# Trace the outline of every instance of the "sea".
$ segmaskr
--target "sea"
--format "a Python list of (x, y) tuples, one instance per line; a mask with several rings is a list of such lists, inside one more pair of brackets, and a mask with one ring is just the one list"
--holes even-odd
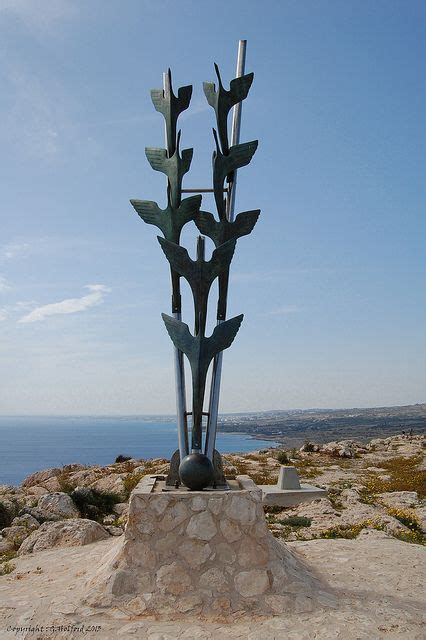
[[(177, 430), (176, 423), (166, 418), (160, 420), (141, 417), (18, 417), (0, 416), (0, 484), (18, 485), (30, 474), (40, 470), (72, 463), (78, 463), (90, 465), (105, 465), (113, 463), (119, 454), (145, 459), (157, 457), (169, 458), (177, 447)], [(217, 436), (216, 447), (221, 453), (237, 452), (243, 453), (275, 445), (269, 440), (253, 439), (248, 434), (219, 432)]]

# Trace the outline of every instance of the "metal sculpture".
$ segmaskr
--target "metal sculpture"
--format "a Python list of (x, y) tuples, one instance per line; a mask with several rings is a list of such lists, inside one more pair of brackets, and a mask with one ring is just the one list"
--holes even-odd
[[(231, 108), (238, 109), (242, 100), (246, 98), (253, 80), (253, 74), (242, 75), (243, 65), (239, 62), (237, 78), (231, 81), (229, 90), (224, 89), (217, 64), (215, 68), (219, 83), (217, 91), (213, 83), (204, 83), (204, 92), (209, 103), (215, 109), (217, 130), (213, 130), (216, 149), (213, 153), (213, 188), (200, 190), (213, 192), (218, 216), (218, 221), (210, 212), (200, 211), (201, 194), (182, 200), (182, 180), (192, 164), (193, 149), (179, 150), (181, 133), (177, 131), (177, 119), (181, 112), (188, 108), (192, 93), (192, 86), (180, 87), (177, 98), (173, 92), (170, 69), (165, 76), (163, 90), (152, 90), (151, 95), (155, 108), (165, 117), (167, 149), (146, 148), (146, 156), (153, 169), (164, 173), (167, 177), (167, 207), (163, 210), (153, 201), (130, 200), (142, 220), (159, 228), (163, 234), (158, 240), (170, 266), (172, 286), (172, 316), (161, 314), (175, 349), (175, 365), (178, 411), (179, 456), (180, 460), (179, 473), (181, 482), (191, 490), (200, 490), (212, 484), (214, 473), (212, 462), (215, 443), (218, 393), (222, 352), (232, 344), (242, 322), (243, 314), (225, 321), (230, 266), (238, 238), (250, 234), (257, 221), (260, 211), (254, 210), (240, 213), (233, 221), (233, 210), (237, 169), (249, 164), (257, 148), (257, 141), (239, 144), (239, 123), (237, 135), (233, 127), (231, 146), (228, 137), (228, 115)], [(205, 260), (205, 239), (198, 235), (196, 260), (191, 260), (185, 247), (179, 246), (182, 227), (190, 221), (194, 222), (200, 232), (212, 239), (215, 247), (210, 260)], [(194, 304), (194, 335), (190, 331), (188, 325), (181, 321), (180, 277), (187, 279), (192, 292)], [(210, 337), (206, 336), (208, 300), (211, 285), (217, 277), (219, 286), (217, 324)], [(203, 454), (202, 431), (203, 409), (208, 368), (214, 360), (205, 448)], [(185, 393), (183, 353), (189, 361), (192, 377), (192, 413), (185, 410)], [(187, 415), (192, 415), (191, 446), (189, 451)], [(215, 415), (211, 410), (213, 396), (216, 400)]]

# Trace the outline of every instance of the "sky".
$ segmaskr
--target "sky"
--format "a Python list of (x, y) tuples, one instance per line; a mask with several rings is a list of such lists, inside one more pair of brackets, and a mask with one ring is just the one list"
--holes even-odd
[[(171, 311), (168, 267), (156, 239), (156, 228), (144, 224), (129, 205), (129, 198), (154, 200), (165, 207), (165, 176), (152, 171), (144, 155), (144, 146), (164, 146), (163, 118), (151, 105), (149, 89), (162, 87), (162, 74), (170, 65), (175, 86), (194, 85), (191, 107), (180, 119), (183, 148), (194, 147), (192, 169), (183, 182), (186, 187), (210, 186), (214, 115), (202, 93), (202, 81), (215, 81), (213, 62), (219, 63), (225, 85), (234, 77), (238, 38), (247, 38), (247, 71), (255, 71), (255, 81), (243, 108), (241, 141), (259, 139), (259, 148), (250, 165), (239, 172), (236, 212), (259, 208), (263, 211), (251, 236), (239, 240), (232, 266), (228, 315), (245, 314), (238, 337), (224, 357), (220, 411), (229, 412), (321, 407), (328, 408), (400, 405), (426, 401), (425, 202), (426, 6), (424, 2), (303, 0), (215, 0), (0, 0), (0, 143), (1, 147), (0, 268), (0, 414), (165, 414), (174, 412), (173, 350), (159, 314)], [(195, 226), (187, 226), (182, 241), (194, 257)], [(190, 291), (184, 286), (184, 319), (192, 326)], [(209, 328), (214, 328), (215, 289), (211, 294)], [(215, 213), (210, 195), (203, 197), (203, 209)]]

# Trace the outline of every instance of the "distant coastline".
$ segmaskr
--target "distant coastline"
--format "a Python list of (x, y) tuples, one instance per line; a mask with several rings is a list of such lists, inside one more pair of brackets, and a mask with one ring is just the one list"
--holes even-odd
[[(177, 428), (172, 419), (166, 422), (116, 417), (60, 417), (56, 416), (42, 417), (14, 417), (0, 417), (1, 464), (0, 469), (0, 484), (19, 485), (24, 478), (38, 470), (63, 466), (67, 464), (76, 463), (91, 465), (107, 465), (112, 463), (119, 454), (128, 455), (137, 459), (170, 458), (177, 446)], [(223, 452), (237, 452), (246, 453), (271, 444), (269, 440), (259, 440), (244, 432), (230, 433), (219, 432), (217, 438), (217, 448)]]

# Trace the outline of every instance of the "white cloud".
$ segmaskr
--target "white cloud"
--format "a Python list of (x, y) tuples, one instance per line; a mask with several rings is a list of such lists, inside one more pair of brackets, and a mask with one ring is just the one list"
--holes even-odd
[(6, 320), (8, 314), (6, 309), (4, 308), (0, 308), (0, 321), (2, 321)]
[(12, 259), (27, 252), (30, 246), (26, 243), (20, 243), (14, 242), (16, 243), (10, 243), (5, 245), (0, 248), (0, 260), (4, 261)]
[(0, 276), (0, 293), (3, 292), (9, 291), (11, 287), (9, 286), (5, 277), (1, 275)]
[(28, 314), (22, 317), (18, 322), (21, 323), (30, 323), (43, 320), (50, 316), (64, 314), (70, 314), (80, 312), (103, 303), (104, 299), (104, 294), (110, 291), (111, 289), (101, 284), (90, 284), (85, 287), (89, 289), (90, 293), (79, 298), (73, 298), (62, 300), (62, 301), (41, 306), (34, 309)]

